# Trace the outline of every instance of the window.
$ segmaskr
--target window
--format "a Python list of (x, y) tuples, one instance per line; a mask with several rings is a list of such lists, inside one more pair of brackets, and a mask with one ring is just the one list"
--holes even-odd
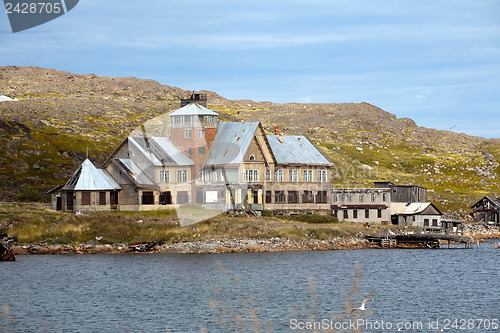
[(364, 200), (364, 195), (365, 194), (361, 193), (359, 195), (359, 202), (363, 202)]
[(189, 196), (187, 191), (178, 191), (177, 194), (177, 204), (183, 204), (189, 202)]
[(304, 170), (303, 173), (303, 181), (306, 182), (312, 182), (313, 180), (313, 171), (311, 170)]
[(382, 218), (382, 209), (378, 209), (377, 212), (377, 218)]
[(184, 136), (186, 139), (190, 139), (191, 137), (191, 130), (185, 130), (184, 132)]
[(265, 196), (265, 202), (269, 204), (272, 203), (272, 192), (270, 191), (266, 191)]
[(347, 193), (346, 196), (346, 200), (349, 202), (353, 201), (352, 200), (352, 194), (351, 193)]
[(202, 130), (198, 130), (198, 138), (204, 138), (205, 136), (205, 130), (201, 129)]
[(375, 193), (371, 193), (371, 202), (375, 202), (375, 198), (376, 199)]
[(318, 191), (316, 197), (316, 203), (327, 203), (327, 191)]
[(253, 154), (249, 156), (249, 160), (252, 161), (256, 160), (255, 159), (255, 157)]
[(283, 191), (275, 191), (275, 203), (285, 203), (285, 192)]
[(354, 209), (353, 212), (353, 219), (357, 219), (358, 217), (358, 210)]
[(299, 203), (299, 192), (297, 191), (288, 191), (288, 203)]
[(302, 202), (305, 203), (314, 203), (314, 195), (312, 191), (303, 191), (303, 195)]
[(82, 192), (81, 195), (82, 195), (81, 204), (84, 205), (90, 205), (91, 203), (91, 193), (89, 192)]
[(438, 220), (436, 219), (432, 219), (432, 226), (438, 226)]
[(370, 218), (370, 211), (371, 210), (367, 209), (365, 211), (365, 217), (366, 219)]
[(326, 182), (327, 180), (327, 171), (325, 170), (318, 170), (317, 175), (317, 179), (318, 177), (317, 181), (320, 182)]
[(333, 210), (333, 216), (336, 218), (338, 218), (338, 210)]
[(207, 116), (207, 122), (211, 123), (214, 122), (215, 122), (215, 116)]
[(268, 167), (266, 170), (266, 174), (265, 178), (266, 176), (266, 181), (271, 181), (271, 171)]
[(172, 196), (170, 191), (165, 191), (167, 192), (161, 192), (159, 200), (161, 205), (172, 204)]
[(258, 170), (254, 169), (249, 169), (251, 170), (245, 170), (244, 173), (244, 181), (249, 182), (254, 182), (258, 181)]
[(387, 200), (387, 193), (383, 193), (383, 201), (386, 202)]
[(289, 177), (288, 181), (291, 182), (297, 182), (298, 180), (298, 170), (289, 170), (289, 174), (288, 177)]
[(429, 226), (429, 219), (424, 219), (424, 226)]
[(99, 192), (99, 205), (106, 205), (106, 192)]
[(344, 219), (348, 219), (348, 210), (343, 210), (343, 217)]
[(333, 199), (332, 199), (334, 202), (338, 202), (339, 197), (338, 199), (338, 193), (333, 193)]
[(191, 156), (192, 154), (192, 147), (188, 147), (188, 155)]
[(203, 155), (205, 154), (205, 147), (198, 147), (198, 154)]
[(281, 170), (275, 170), (274, 176), (274, 180), (277, 182), (282, 182), (283, 180), (283, 170), (279, 169)]
[(165, 183), (171, 182), (170, 181), (170, 174), (169, 170), (160, 170), (160, 182)]
[(178, 170), (177, 173), (177, 182), (187, 182), (187, 170)]
[(154, 203), (154, 193), (151, 191), (144, 191), (146, 192), (142, 192), (142, 204), (145, 205), (153, 205)]

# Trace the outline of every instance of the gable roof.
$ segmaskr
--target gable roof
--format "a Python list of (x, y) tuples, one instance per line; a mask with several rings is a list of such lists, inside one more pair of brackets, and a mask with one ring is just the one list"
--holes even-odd
[(218, 113), (215, 112), (207, 108), (193, 102), (177, 110), (170, 113), (169, 115), (171, 116), (192, 115), (209, 115), (218, 116)]
[[(420, 203), (422, 202), (406, 203), (394, 202), (390, 204), (391, 215), (413, 215), (422, 214), (427, 215), (425, 214), (432, 215), (442, 215), (441, 211), (435, 206), (431, 203)], [(431, 209), (428, 211), (429, 207)]]
[(316, 146), (311, 143), (305, 136), (291, 135), (283, 136), (283, 142), (281, 143), (278, 139), (278, 135), (267, 135), (267, 139), (276, 158), (278, 164), (284, 165), (285, 164), (296, 164), (323, 165), (328, 166), (333, 165), (319, 150)]
[(480, 206), (485, 199), (491, 202), (495, 207), (500, 208), (500, 197), (486, 196), (485, 196), (473, 205), (472, 208), (474, 208)]
[(105, 190), (116, 190), (121, 189), (120, 185), (108, 174), (103, 170), (96, 168), (89, 159), (86, 159), (81, 165), (75, 172), (70, 179), (62, 188), (62, 190), (86, 190), (90, 191)]
[(239, 164), (243, 162), (243, 158), (247, 151), (254, 137), (256, 131), (260, 123), (256, 122), (219, 122), (217, 128), (217, 133), (212, 143), (205, 161), (205, 165), (216, 165)]
[(129, 141), (137, 146), (148, 160), (155, 166), (177, 166), (175, 165), (184, 166), (189, 166), (194, 165), (194, 162), (188, 157), (166, 137), (151, 137), (147, 138), (141, 137), (129, 137)]

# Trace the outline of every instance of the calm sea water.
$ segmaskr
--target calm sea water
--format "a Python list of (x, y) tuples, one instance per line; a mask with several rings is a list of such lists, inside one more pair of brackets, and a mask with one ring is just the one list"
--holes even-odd
[[(500, 325), (500, 252), (490, 244), (481, 244), (479, 249), (368, 250), (245, 254), (190, 255), (172, 254), (95, 255), (17, 256), (17, 262), (0, 262), (0, 304), (8, 303), (0, 317), (0, 332), (202, 332), (249, 332), (258, 327), (276, 332), (293, 332), (314, 324), (327, 328), (353, 328), (353, 319), (346, 312), (346, 295), (357, 307), (367, 295), (374, 300), (366, 305), (369, 311), (356, 311), (353, 316), (366, 317), (359, 327), (364, 332), (424, 332), (436, 332), (438, 327), (449, 328), (448, 332), (500, 332), (495, 323)], [(355, 278), (356, 262), (363, 273), (362, 279)], [(359, 293), (351, 291), (355, 280), (361, 285)]]

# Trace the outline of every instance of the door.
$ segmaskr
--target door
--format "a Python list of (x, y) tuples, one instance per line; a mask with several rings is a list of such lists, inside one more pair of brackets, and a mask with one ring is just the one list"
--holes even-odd
[(73, 192), (67, 192), (66, 197), (67, 204), (66, 209), (70, 211), (73, 211), (74, 209), (74, 196)]
[(62, 209), (62, 199), (59, 195), (57, 198), (56, 196), (56, 209), (57, 211), (61, 211)]

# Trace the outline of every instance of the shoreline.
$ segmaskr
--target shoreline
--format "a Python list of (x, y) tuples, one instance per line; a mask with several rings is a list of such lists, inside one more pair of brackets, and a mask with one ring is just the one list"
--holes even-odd
[(157, 243), (119, 244), (81, 244), (77, 245), (69, 244), (47, 244), (17, 245), (12, 248), (15, 255), (46, 255), (69, 254), (117, 254), (140, 253), (171, 253), (194, 254), (235, 253), (287, 252), (298, 251), (316, 251), (339, 250), (348, 250), (370, 248), (378, 248), (370, 244), (366, 239), (355, 237), (339, 237), (327, 240), (323, 239), (296, 240), (288, 239), (276, 238), (266, 239), (208, 239), (201, 241), (193, 241), (174, 243)]
[[(95, 243), (77, 244), (43, 244), (17, 245), (12, 248), (15, 255), (46, 255), (69, 254), (119, 254), (142, 253), (170, 253), (193, 254), (239, 253), (283, 252), (302, 251), (354, 250), (359, 249), (382, 249), (382, 247), (371, 244), (367, 239), (351, 236), (353, 237), (338, 237), (331, 239), (308, 239), (300, 240), (286, 239), (277, 237), (257, 239), (246, 238), (236, 239), (210, 239), (173, 243), (160, 243), (156, 242), (128, 244), (99, 244)], [(488, 242), (487, 239), (500, 239), (500, 234), (468, 234), (467, 236), (472, 237), (480, 242)]]

